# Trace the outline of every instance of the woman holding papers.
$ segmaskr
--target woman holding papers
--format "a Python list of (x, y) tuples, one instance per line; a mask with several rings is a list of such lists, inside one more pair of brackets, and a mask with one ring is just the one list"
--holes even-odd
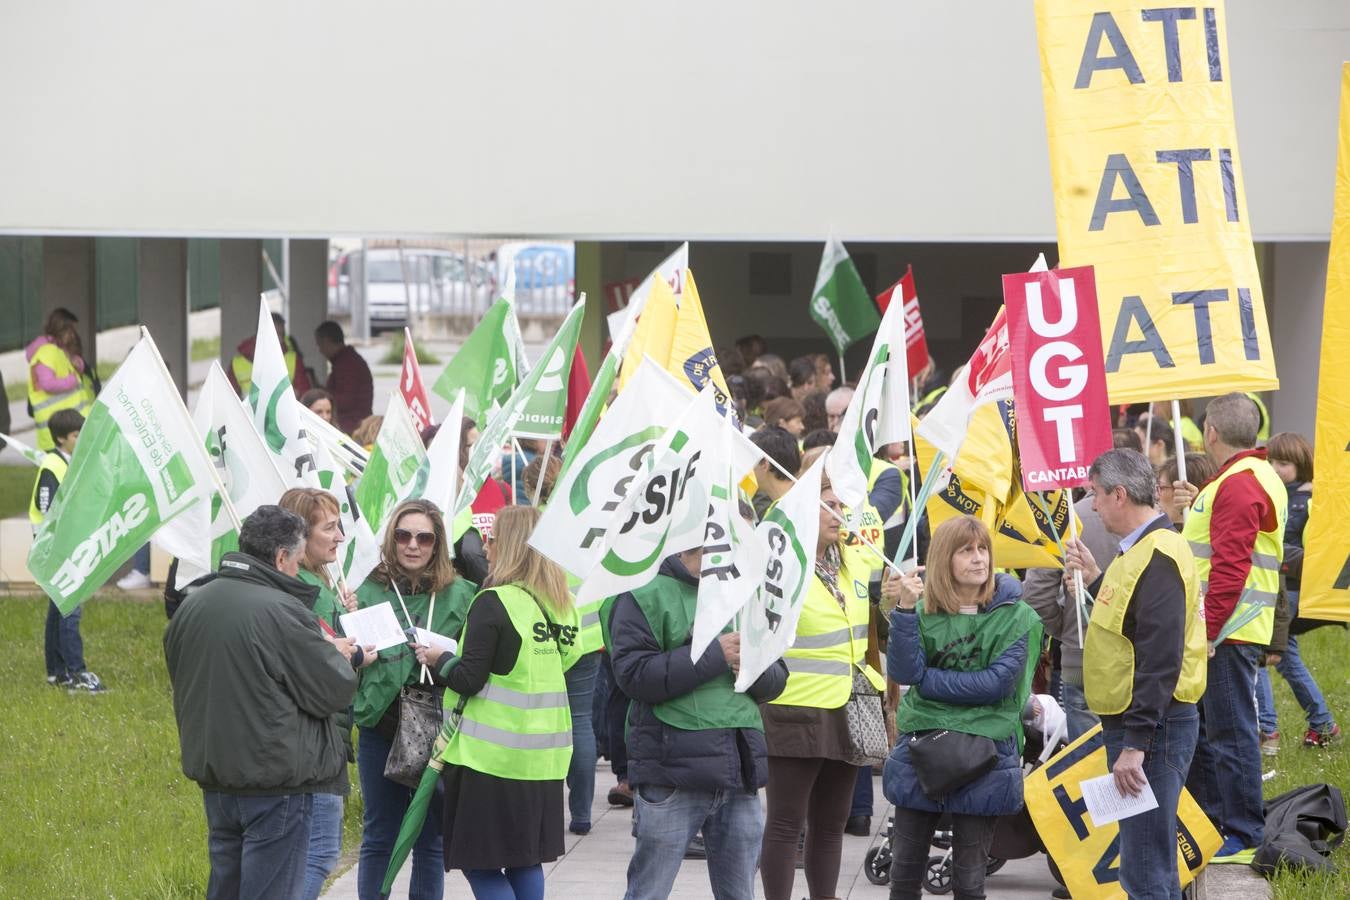
[(883, 599), (899, 602), (891, 614), (887, 663), (891, 679), (910, 686), (897, 711), (898, 743), (884, 767), (883, 792), (895, 806), (891, 892), (893, 900), (921, 898), (931, 839), (942, 812), (953, 814), (953, 892), (956, 898), (984, 898), (984, 876), (996, 818), (1022, 809), (1022, 709), (1028, 697), (1042, 632), (1037, 613), (1020, 599), (1020, 585), (1012, 576), (994, 575), (991, 536), (981, 520), (968, 516), (945, 521), (934, 530), (929, 550), (926, 583), (918, 572), (885, 580)]
[(470, 607), (457, 657), (419, 646), (418, 657), (436, 669), (437, 679), (447, 684), (446, 708), (462, 708), (462, 721), (443, 753), (445, 869), (462, 868), (476, 897), (542, 898), (545, 890), (542, 864), (563, 855), (563, 785), (572, 752), (572, 724), (564, 673), (580, 656), (579, 619), (562, 569), (526, 544), (541, 514), (536, 508), (512, 505), (498, 511), (492, 537), (488, 538), (489, 577)]
[(821, 501), (830, 511), (821, 508), (814, 571), (797, 623), (795, 644), (784, 654), (789, 673), (785, 688), (777, 698), (761, 707), (768, 754), (767, 812), (760, 868), (766, 900), (787, 900), (792, 894), (799, 833), (806, 826), (804, 863), (811, 898), (836, 897), (844, 828), (849, 814), (858, 768), (849, 761), (854, 756), (846, 706), (862, 679), (879, 693), (884, 687), (882, 676), (865, 663), (870, 607), (866, 572), (853, 573), (842, 555), (839, 517), (844, 510), (826, 475), (822, 478)]
[[(343, 540), (338, 503), (327, 491), (311, 488), (295, 488), (285, 492), (277, 503), (280, 507), (299, 516), (307, 523), (309, 534), (297, 578), (319, 589), (313, 609), (321, 622), (326, 636), (348, 655), (357, 669), (368, 667), (378, 656), (373, 646), (355, 647), (343, 635), (338, 614), (356, 609), (356, 596), (344, 586), (334, 585), (329, 571), (336, 561), (338, 548)], [(325, 881), (340, 857), (344, 798), (350, 790), (345, 765), (342, 772), (342, 792), (335, 794), (315, 794), (304, 885), (301, 897), (310, 900), (318, 897)], [(352, 712), (350, 707), (336, 717), (345, 742), (348, 762), (356, 761), (351, 737)]]
[[(402, 628), (423, 628), (446, 637), (458, 634), (476, 586), (457, 576), (452, 564), (443, 517), (435, 504), (420, 499), (406, 501), (396, 506), (387, 523), (382, 548), (382, 562), (357, 592), (358, 607), (365, 609), (388, 603)], [(390, 854), (413, 793), (412, 789), (384, 777), (385, 766), (399, 722), (403, 686), (430, 682), (430, 674), (418, 664), (412, 646), (402, 645), (383, 650), (374, 664), (363, 671), (354, 706), (358, 737), (357, 763), (365, 807), (358, 873), (358, 894), (361, 900), (377, 899)], [(414, 848), (410, 896), (416, 900), (439, 900), (443, 892), (442, 850), (437, 802), (433, 797), (431, 811)]]

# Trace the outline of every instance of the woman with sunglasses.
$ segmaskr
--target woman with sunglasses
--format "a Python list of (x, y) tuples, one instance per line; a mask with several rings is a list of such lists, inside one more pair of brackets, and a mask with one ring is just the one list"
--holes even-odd
[(458, 657), (420, 646), (416, 653), (447, 684), (446, 707), (462, 705), (462, 721), (443, 754), (445, 867), (462, 869), (477, 898), (542, 898), (545, 892), (542, 865), (563, 855), (563, 784), (572, 754), (572, 727), (565, 673), (580, 655), (579, 619), (562, 569), (526, 543), (541, 515), (537, 508), (512, 505), (498, 510), (492, 537), (488, 539), (489, 578), (469, 609)]
[[(404, 501), (393, 510), (385, 531), (381, 563), (356, 593), (360, 609), (389, 603), (402, 628), (423, 628), (448, 637), (457, 636), (476, 587), (456, 574), (451, 559), (443, 517), (435, 504), (421, 499)], [(363, 671), (355, 702), (355, 721), (358, 727), (357, 761), (364, 806), (363, 834), (358, 867), (358, 896), (363, 900), (377, 900), (387, 865), (413, 790), (384, 777), (385, 766), (400, 719), (400, 693), (404, 686), (430, 682), (430, 674), (420, 665), (410, 644), (384, 649), (375, 663)], [(435, 798), (414, 849), (409, 897), (415, 900), (440, 900), (444, 883), (438, 802)]]

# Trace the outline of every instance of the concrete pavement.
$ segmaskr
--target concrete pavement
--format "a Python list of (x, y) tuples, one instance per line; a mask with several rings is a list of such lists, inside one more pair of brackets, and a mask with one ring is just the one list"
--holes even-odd
[[(545, 865), (546, 894), (556, 897), (584, 897), (588, 900), (616, 900), (625, 894), (627, 865), (632, 853), (631, 810), (609, 807), (605, 797), (614, 779), (606, 763), (599, 764), (590, 835), (582, 837), (566, 833), (566, 854), (557, 861)], [(864, 857), (870, 848), (879, 845), (887, 808), (878, 777), (874, 781), (875, 810), (872, 837), (866, 839), (845, 835), (837, 895), (855, 900), (886, 900), (888, 887), (870, 884), (863, 872)], [(1001, 900), (1046, 900), (1056, 883), (1050, 874), (1043, 854), (1028, 859), (1010, 861), (986, 881), (987, 896)], [(711, 896), (705, 861), (685, 860), (670, 897), (679, 898), (706, 898)], [(355, 864), (323, 894), (331, 900), (357, 900)], [(445, 897), (450, 900), (473, 897), (466, 881), (458, 871), (446, 875)], [(405, 864), (391, 896), (407, 897), (410, 864)], [(798, 870), (793, 897), (809, 896), (802, 870)], [(763, 896), (757, 879), (756, 897)], [(354, 848), (343, 848), (354, 857)]]

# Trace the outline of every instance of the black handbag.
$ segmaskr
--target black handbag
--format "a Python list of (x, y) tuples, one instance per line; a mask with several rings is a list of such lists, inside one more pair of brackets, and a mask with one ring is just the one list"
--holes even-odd
[(994, 741), (987, 737), (949, 730), (933, 730), (912, 734), (908, 743), (910, 759), (922, 789), (929, 798), (936, 801), (990, 772), (997, 763), (997, 749)]

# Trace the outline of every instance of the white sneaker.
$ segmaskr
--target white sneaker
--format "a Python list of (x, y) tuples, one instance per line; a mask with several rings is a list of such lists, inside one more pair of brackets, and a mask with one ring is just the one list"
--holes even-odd
[(134, 569), (124, 576), (116, 582), (116, 586), (120, 589), (125, 590), (133, 590), (146, 589), (151, 587), (151, 581), (148, 575)]

